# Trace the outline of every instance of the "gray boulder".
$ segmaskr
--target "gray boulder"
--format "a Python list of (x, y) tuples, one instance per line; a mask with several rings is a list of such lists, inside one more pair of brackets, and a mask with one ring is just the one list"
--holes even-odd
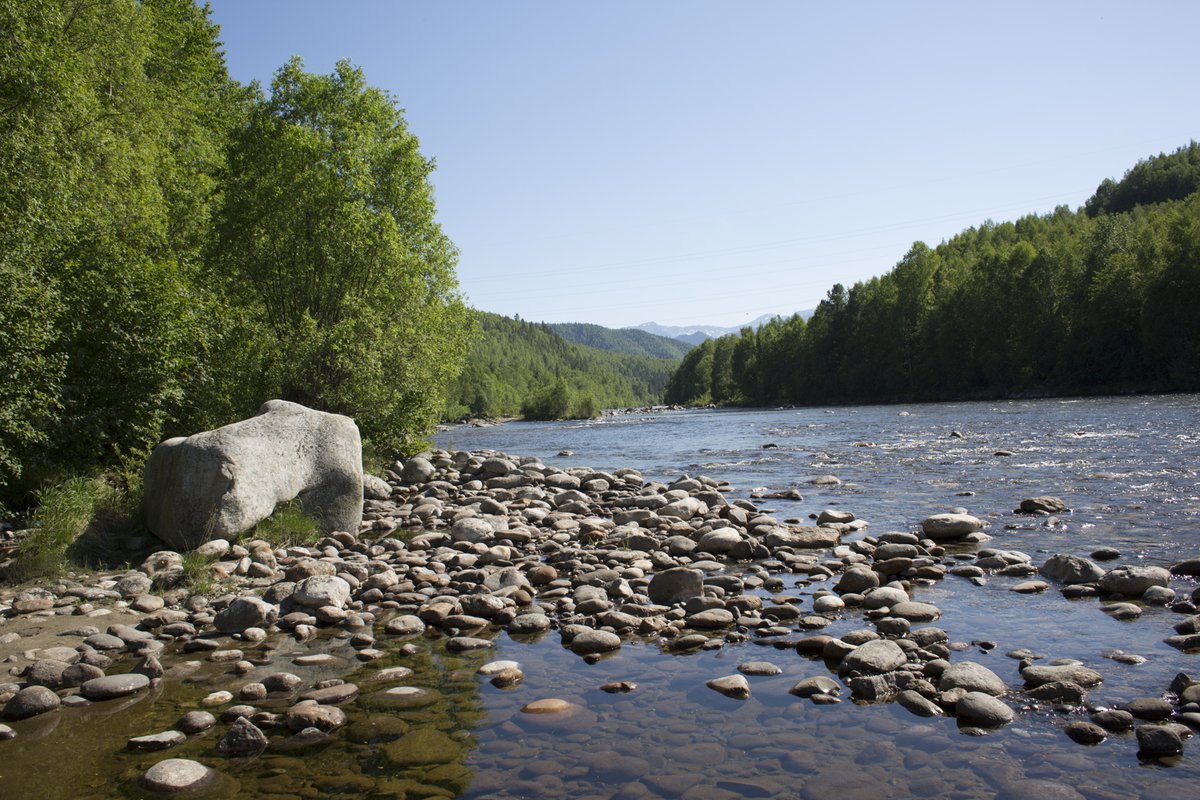
[(971, 692), (980, 692), (994, 696), (1000, 696), (1007, 692), (1008, 688), (1002, 679), (989, 669), (977, 663), (971, 662), (962, 662), (953, 664), (945, 669), (939, 679), (939, 688), (943, 691), (959, 688)]
[(214, 624), (218, 631), (225, 634), (240, 633), (251, 627), (267, 628), (278, 619), (278, 608), (257, 597), (248, 596), (235, 598), (226, 608), (221, 610), (214, 619)]
[(971, 691), (965, 694), (956, 704), (956, 714), (959, 720), (965, 722), (985, 727), (999, 727), (1012, 721), (1014, 717), (1014, 712), (1008, 705), (992, 696), (982, 692)]
[(853, 650), (842, 660), (839, 672), (846, 673), (855, 671), (865, 674), (879, 674), (891, 672), (899, 669), (905, 665), (907, 658), (903, 650), (892, 640), (879, 639), (866, 642)]
[(947, 541), (959, 539), (982, 529), (984, 523), (976, 517), (967, 514), (946, 513), (930, 516), (921, 522), (923, 534), (934, 541)]
[(1104, 575), (1104, 570), (1092, 561), (1078, 556), (1063, 554), (1057, 554), (1050, 557), (1040, 569), (1041, 574), (1051, 579), (1067, 585), (1094, 583), (1100, 580)]
[(700, 596), (703, 592), (703, 573), (698, 570), (683, 568), (671, 568), (655, 574), (648, 585), (647, 593), (652, 603), (663, 605), (670, 605)]
[(277, 505), (297, 498), (305, 512), (314, 516), (325, 531), (358, 531), (362, 516), (363, 493), (361, 440), (357, 425), (348, 417), (313, 410), (281, 399), (266, 402), (255, 417), (192, 436), (169, 439), (156, 447), (147, 462), (143, 476), (147, 527), (169, 545), (180, 550), (192, 549), (210, 539), (232, 539), (269, 516)]
[(1167, 587), (1171, 575), (1165, 568), (1153, 566), (1121, 566), (1108, 571), (1100, 580), (1100, 587), (1103, 592), (1119, 594), (1129, 597), (1139, 597), (1149, 588), (1153, 586)]
[(1022, 500), (1019, 507), (1020, 513), (1060, 513), (1066, 511), (1067, 507), (1065, 503), (1061, 498), (1050, 496), (1040, 496)]

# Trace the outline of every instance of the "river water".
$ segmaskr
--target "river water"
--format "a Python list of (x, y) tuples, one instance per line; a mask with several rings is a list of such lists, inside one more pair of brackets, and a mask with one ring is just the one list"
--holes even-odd
[[(591, 665), (562, 647), (556, 634), (518, 640), (494, 631), (494, 650), (451, 654), (440, 639), (415, 639), (416, 653), (390, 644), (388, 658), (357, 666), (348, 633), (329, 629), (315, 646), (277, 636), (252, 653), (269, 672), (285, 668), (311, 682), (336, 675), (363, 686), (363, 697), (346, 708), (350, 724), (327, 745), (304, 751), (271, 750), (255, 759), (226, 759), (214, 751), (223, 726), (161, 755), (125, 751), (125, 738), (168, 729), (209, 692), (257, 679), (254, 673), (232, 681), (227, 667), (165, 659), (171, 670), (193, 670), (125, 706), (68, 709), (19, 727), (18, 739), (0, 743), (0, 798), (143, 798), (136, 777), (165, 756), (197, 759), (220, 769), (223, 783), (205, 795), (265, 798), (352, 797), (385, 800), (426, 797), (733, 800), (740, 797), (824, 799), (1053, 797), (1156, 798), (1200, 796), (1200, 740), (1171, 762), (1140, 761), (1133, 733), (1114, 735), (1096, 747), (1076, 744), (1063, 733), (1064, 725), (1087, 715), (1031, 708), (1013, 693), (1016, 721), (985, 736), (945, 718), (917, 718), (898, 705), (815, 705), (787, 693), (797, 680), (830, 673), (826, 666), (760, 639), (676, 656), (654, 641), (628, 641), (614, 654)], [(759, 500), (781, 518), (802, 518), (826, 508), (846, 509), (870, 523), (866, 535), (917, 528), (923, 517), (961, 505), (989, 522), (990, 546), (1025, 551), (1039, 564), (1056, 551), (1085, 555), (1103, 545), (1120, 549), (1120, 563), (1168, 564), (1200, 555), (1200, 396), (1180, 396), (747, 411), (692, 411), (623, 416), (582, 423), (514, 423), (492, 428), (456, 428), (438, 435), (439, 446), (536, 456), (554, 465), (640, 469), (648, 481), (698, 473), (731, 482), (727, 497), (749, 497), (753, 489), (799, 490), (804, 500)], [(1019, 579), (991, 576), (982, 587), (951, 575), (934, 586), (914, 588), (915, 599), (935, 603), (944, 613), (937, 623), (961, 649), (951, 659), (980, 661), (1018, 690), (1018, 662), (1004, 654), (1024, 647), (1048, 658), (1077, 658), (1105, 676), (1088, 701), (1109, 706), (1163, 693), (1179, 671), (1200, 675), (1200, 662), (1164, 644), (1180, 614), (1150, 606), (1137, 621), (1116, 621), (1102, 612), (1098, 600), (1066, 600), (1055, 590), (1029, 596), (1009, 591)], [(771, 661), (782, 671), (775, 677), (750, 677), (751, 699), (731, 700), (704, 686), (748, 661)], [(405, 683), (426, 690), (403, 704), (373, 705), (373, 677), (380, 668), (401, 665), (415, 671)], [(481, 663), (497, 659), (520, 661), (526, 677), (516, 688), (497, 689), (475, 673)], [(1012, 514), (1022, 498), (1045, 494), (1061, 496), (1073, 511), (1052, 519)], [(521, 714), (522, 705), (541, 698), (562, 698), (583, 708), (567, 717)], [(823, 585), (785, 574), (783, 595), (802, 597), (804, 609)], [(334, 666), (300, 667), (289, 660), (316, 647), (338, 659)], [(850, 609), (822, 632), (836, 635), (871, 626)], [(599, 686), (629, 680), (638, 686), (628, 694), (606, 694)], [(1112, 660), (1115, 650), (1145, 657), (1139, 665)], [(823, 474), (839, 478), (836, 487), (808, 483)], [(1172, 584), (1184, 598), (1196, 587), (1186, 579)]]
[[(804, 517), (828, 507), (848, 510), (870, 523), (867, 534), (916, 529), (924, 516), (961, 506), (990, 522), (991, 546), (1028, 552), (1038, 564), (1055, 552), (1085, 555), (1103, 545), (1121, 550), (1119, 563), (1165, 565), (1200, 555), (1200, 396), (1171, 396), (741, 411), (689, 411), (613, 417), (591, 422), (513, 423), (491, 428), (456, 428), (437, 437), (442, 447), (533, 455), (557, 465), (640, 469), (649, 480), (703, 474), (732, 483), (731, 497), (747, 497), (753, 488), (800, 489), (803, 501), (761, 501), (782, 517)], [(812, 706), (785, 693), (795, 680), (828, 671), (794, 654), (748, 644), (682, 657), (667, 657), (651, 645), (627, 644), (619, 658), (588, 667), (553, 646), (531, 654), (529, 646), (502, 647), (502, 654), (536, 667), (527, 684), (575, 694), (600, 716), (596, 727), (572, 737), (521, 743), (521, 754), (556, 767), (522, 767), (509, 737), (499, 728), (486, 729), (470, 759), (483, 777), (466, 795), (533, 796), (577, 792), (602, 797), (668, 797), (685, 785), (644, 776), (684, 772), (702, 777), (688, 791), (706, 796), (857, 797), (994, 797), (1033, 791), (1020, 779), (1049, 780), (1073, 786), (1086, 797), (1198, 796), (1200, 754), (1187, 751), (1177, 763), (1140, 762), (1131, 732), (1090, 747), (1074, 744), (1061, 729), (1080, 715), (1020, 712), (1014, 724), (983, 737), (961, 734), (953, 720), (921, 720), (897, 706)], [(956, 643), (995, 642), (990, 652), (974, 647), (954, 657), (984, 662), (1015, 688), (1021, 686), (1016, 662), (1003, 654), (1024, 647), (1051, 658), (1078, 658), (1106, 677), (1088, 699), (1098, 705), (1118, 705), (1140, 696), (1159, 696), (1178, 672), (1200, 673), (1197, 658), (1162, 643), (1180, 616), (1164, 608), (1148, 608), (1136, 622), (1109, 619), (1095, 600), (1068, 601), (1052, 590), (1037, 596), (1010, 592), (1017, 579), (992, 577), (983, 587), (950, 576), (938, 586), (916, 590), (916, 597), (943, 609), (942, 626)], [(781, 677), (752, 679), (750, 701), (727, 700), (704, 688), (704, 680), (731, 672), (741, 661), (767, 659), (784, 669)], [(1022, 498), (1045, 494), (1062, 497), (1073, 511), (1051, 520), (1012, 514)], [(614, 701), (594, 690), (608, 679), (635, 679), (644, 689)], [(495, 720), (510, 714), (526, 697), (489, 696)], [(838, 633), (865, 626), (860, 616), (851, 615), (822, 632)], [(1145, 657), (1146, 663), (1129, 665), (1108, 658), (1117, 650)], [(842, 484), (818, 487), (809, 480), (833, 474)], [(1182, 597), (1196, 588), (1189, 580), (1173, 584)], [(632, 760), (618, 775), (603, 765)]]

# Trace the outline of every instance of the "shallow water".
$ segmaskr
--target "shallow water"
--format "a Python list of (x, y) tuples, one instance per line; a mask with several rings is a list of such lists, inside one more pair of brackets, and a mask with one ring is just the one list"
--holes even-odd
[[(683, 655), (667, 654), (655, 641), (627, 642), (617, 653), (590, 665), (560, 646), (556, 633), (532, 640), (492, 632), (497, 647), (481, 653), (449, 654), (438, 640), (418, 639), (419, 653), (407, 656), (381, 636), (388, 659), (359, 667), (345, 634), (305, 644), (279, 637), (247, 655), (275, 657), (260, 673), (237, 678), (212, 663), (119, 711), (115, 703), (62, 711), (14, 725), (20, 737), (0, 745), (0, 798), (140, 797), (135, 778), (164, 757), (196, 758), (222, 771), (225, 779), (207, 796), (416, 798), (421, 797), (721, 798), (998, 797), (1023, 778), (1071, 784), (1086, 798), (1193, 796), (1200, 773), (1200, 741), (1192, 741), (1174, 763), (1139, 762), (1132, 732), (1086, 748), (1067, 739), (1061, 728), (1079, 715), (1022, 710), (1013, 724), (983, 736), (960, 730), (953, 719), (919, 719), (897, 705), (815, 705), (787, 694), (794, 682), (830, 670), (766, 639)], [(914, 529), (925, 515), (961, 505), (991, 522), (992, 546), (1029, 552), (1038, 564), (1055, 551), (1086, 554), (1102, 544), (1120, 548), (1123, 563), (1168, 564), (1200, 553), (1200, 396), (757, 411), (677, 412), (580, 423), (516, 423), (494, 428), (461, 428), (439, 435), (440, 446), (537, 456), (554, 465), (641, 469), (648, 480), (701, 473), (733, 483), (732, 497), (748, 497), (751, 488), (800, 489), (804, 501), (759, 501), (782, 517), (801, 517), (840, 506), (871, 522), (867, 533)], [(940, 626), (967, 649), (952, 657), (982, 662), (1017, 688), (1017, 662), (1003, 653), (1025, 647), (1049, 657), (1077, 657), (1104, 675), (1089, 701), (1112, 704), (1162, 693), (1177, 672), (1200, 673), (1197, 658), (1163, 644), (1178, 614), (1150, 607), (1139, 621), (1119, 622), (1101, 613), (1098, 601), (1011, 593), (1016, 578), (991, 577), (983, 587), (949, 577), (913, 594), (942, 608)], [(346, 708), (351, 723), (318, 750), (230, 761), (214, 752), (224, 726), (163, 753), (129, 753), (126, 738), (165, 730), (210, 691), (237, 687), (283, 669), (313, 681), (336, 674), (361, 685), (363, 697)], [(403, 684), (429, 688), (428, 704), (406, 709), (377, 707), (370, 676), (381, 667), (401, 664), (416, 670)], [(703, 685), (751, 660), (773, 661), (783, 674), (751, 678), (750, 700), (728, 700)], [(1074, 510), (1055, 523), (1010, 513), (1022, 498), (1041, 494), (1060, 495)], [(501, 691), (474, 673), (482, 662), (515, 659), (526, 672), (522, 685)], [(585, 707), (575, 718), (543, 720), (518, 712), (525, 703), (550, 696)], [(297, 668), (290, 657), (316, 649), (346, 659), (342, 667)], [(785, 595), (806, 597), (824, 585), (784, 574)], [(870, 626), (850, 611), (822, 632), (836, 634)], [(605, 694), (598, 687), (622, 679), (638, 684), (629, 694)], [(1134, 667), (1102, 654), (1120, 649), (1149, 659)], [(815, 487), (806, 481), (829, 473), (843, 480), (841, 487)], [(969, 643), (995, 641), (989, 652)], [(1181, 595), (1195, 586), (1177, 581)]]

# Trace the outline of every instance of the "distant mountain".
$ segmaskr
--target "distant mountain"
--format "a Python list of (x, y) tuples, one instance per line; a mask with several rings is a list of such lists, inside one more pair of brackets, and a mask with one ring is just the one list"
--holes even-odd
[(628, 355), (661, 358), (680, 359), (690, 348), (692, 343), (631, 328), (617, 330), (598, 325), (582, 323), (548, 324), (549, 329), (568, 341), (595, 348)]
[[(694, 347), (708, 338), (717, 338), (730, 334), (738, 334), (744, 327), (758, 328), (780, 315), (774, 314), (765, 314), (743, 325), (728, 327), (705, 325), (666, 326), (650, 322), (622, 329), (626, 331), (636, 330), (685, 342)], [(813, 313), (813, 308), (798, 313), (807, 320)]]

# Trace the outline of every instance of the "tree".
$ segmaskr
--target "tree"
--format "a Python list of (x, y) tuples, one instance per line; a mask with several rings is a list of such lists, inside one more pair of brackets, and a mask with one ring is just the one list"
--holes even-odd
[(454, 269), (458, 252), (436, 221), (431, 174), (435, 162), (422, 156), (400, 110), (386, 92), (368, 86), (361, 70), (342, 60), (331, 75), (310, 75), (295, 57), (276, 73), (269, 98), (258, 94), (244, 124), (233, 133), (213, 265), (237, 301), (255, 312), (263, 333), (271, 385), (280, 397), (356, 417), (365, 434), (379, 446), (403, 449), (431, 426), (442, 406), (442, 392), (461, 367), (465, 342), (473, 322), (458, 293)]
[(111, 462), (158, 441), (165, 429), (189, 415), (189, 377), (200, 373), (205, 338), (200, 285), (194, 280), (200, 251), (207, 235), (216, 169), (223, 156), (226, 115), (235, 100), (208, 13), (190, 0), (0, 0), (0, 320), (4, 384), (17, 389), (0, 400), (0, 485), (24, 473), (26, 482)]

